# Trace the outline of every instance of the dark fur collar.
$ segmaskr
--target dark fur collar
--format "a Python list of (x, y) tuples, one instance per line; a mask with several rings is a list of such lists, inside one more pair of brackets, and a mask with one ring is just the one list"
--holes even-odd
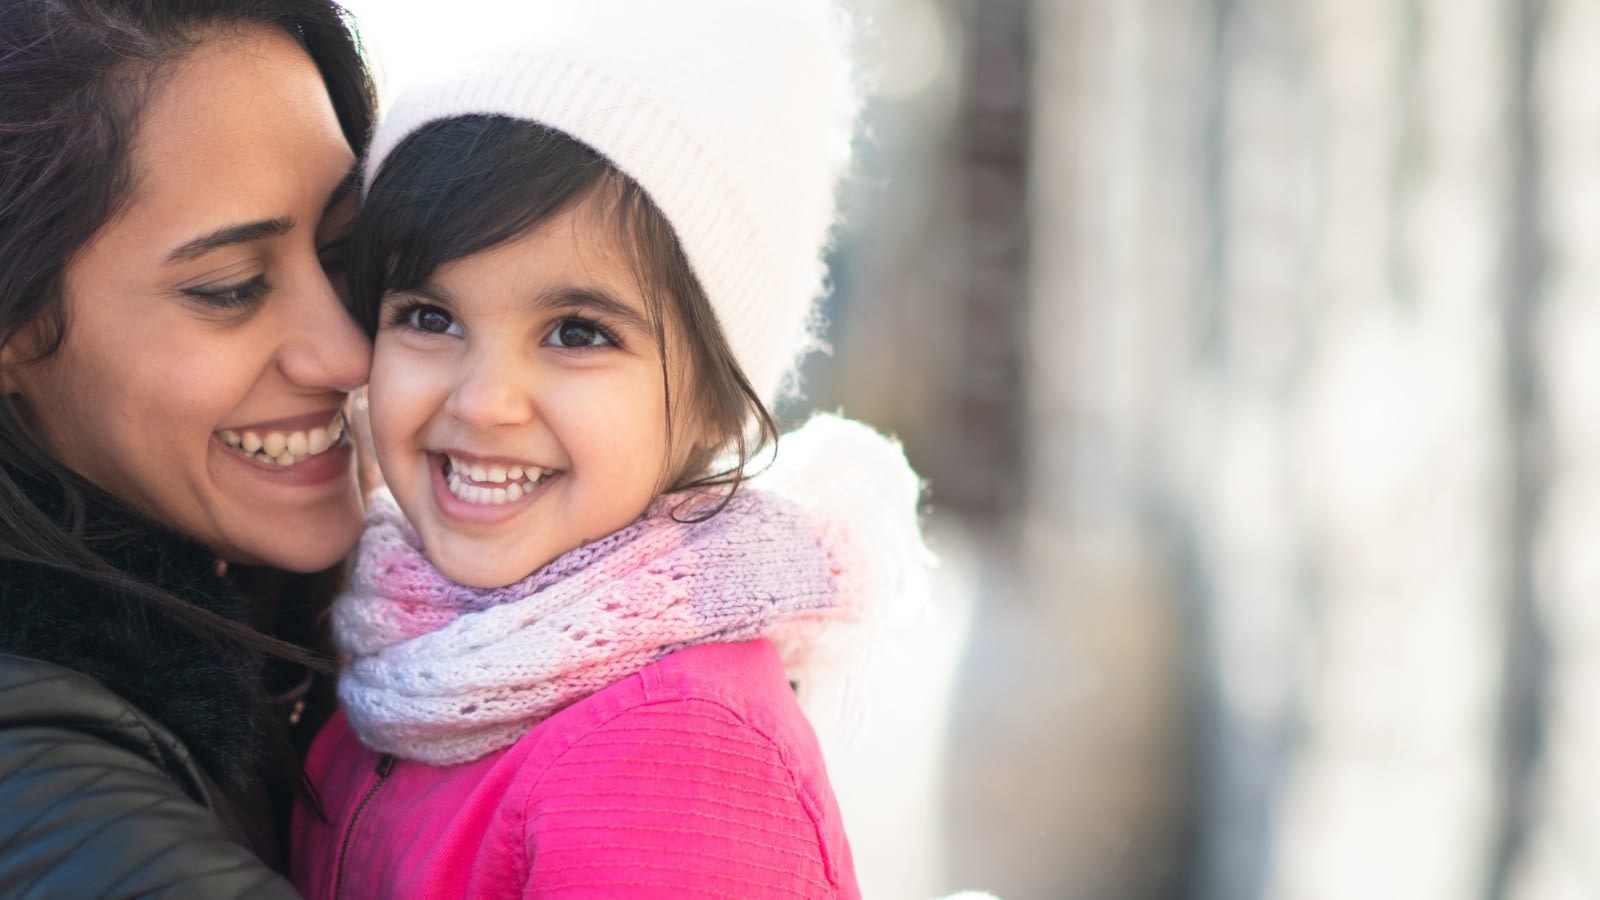
[[(234, 788), (248, 785), (257, 774), (264, 721), (259, 692), (261, 659), (243, 649), (215, 646), (174, 621), (154, 605), (127, 592), (93, 582), (83, 576), (38, 565), (0, 559), (0, 651), (37, 658), (70, 668), (92, 677), (173, 731), (215, 779)], [(227, 577), (217, 574), (214, 557), (203, 547), (112, 509), (95, 507), (87, 519), (102, 533), (114, 530), (120, 537), (98, 542), (94, 549), (119, 570), (168, 590), (198, 606), (242, 622), (248, 617), (247, 601)]]

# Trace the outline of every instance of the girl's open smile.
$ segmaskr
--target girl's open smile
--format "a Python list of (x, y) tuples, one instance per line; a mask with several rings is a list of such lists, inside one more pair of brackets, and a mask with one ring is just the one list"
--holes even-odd
[(444, 457), (441, 472), (452, 495), (466, 502), (484, 505), (503, 505), (509, 502), (515, 502), (532, 493), (537, 485), (558, 474), (555, 470), (517, 463), (502, 463), (478, 464), (449, 454)]
[(516, 582), (573, 548), (623, 528), (642, 514), (682, 460), (669, 436), (663, 359), (639, 281), (599, 200), (591, 196), (509, 242), (439, 266), (423, 285), (385, 296), (376, 341), (370, 398), (374, 443), (388, 485), (440, 570), (459, 584), (493, 588)]

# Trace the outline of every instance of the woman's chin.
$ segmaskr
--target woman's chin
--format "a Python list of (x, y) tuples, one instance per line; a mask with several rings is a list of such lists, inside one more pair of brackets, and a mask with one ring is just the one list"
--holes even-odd
[(231, 564), (270, 567), (293, 573), (308, 574), (323, 571), (346, 560), (356, 547), (362, 528), (362, 518), (359, 504), (353, 501), (347, 510), (330, 510), (326, 516), (314, 517), (299, 526), (289, 522), (286, 518), (268, 519), (263, 523), (272, 526), (273, 534), (253, 535), (254, 540), (241, 540), (221, 549), (220, 555)]

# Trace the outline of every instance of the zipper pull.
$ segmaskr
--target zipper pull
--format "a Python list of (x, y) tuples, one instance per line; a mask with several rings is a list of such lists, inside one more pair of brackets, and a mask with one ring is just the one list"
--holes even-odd
[(385, 753), (380, 756), (376, 769), (376, 772), (380, 779), (385, 778), (390, 774), (393, 769), (396, 762), (396, 757), (391, 754)]

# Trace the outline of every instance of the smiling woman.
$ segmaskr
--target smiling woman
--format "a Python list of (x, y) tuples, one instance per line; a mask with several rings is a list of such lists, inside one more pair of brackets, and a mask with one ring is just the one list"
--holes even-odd
[(326, 0), (5, 0), (0, 10), (0, 228), (0, 562), (0, 895), (119, 896), (161, 891), (203, 896), (293, 896), (277, 874), (281, 786), (301, 780), (293, 743), (313, 657), (292, 641), (303, 641), (361, 527), (361, 503), (342, 415), (348, 393), (366, 382), (371, 347), (342, 304), (342, 250), (354, 211), (353, 148), (365, 141), (373, 106), (369, 78), (341, 10)]
[[(323, 440), (323, 453), (282, 456), (289, 437), (338, 429), (345, 394), (366, 382), (369, 343), (342, 308), (318, 252), (341, 243), (354, 210), (347, 177), (355, 161), (316, 69), (302, 49), (282, 30), (252, 27), (211, 37), (170, 69), (143, 111), (134, 144), (135, 182), (121, 213), (96, 234), (64, 271), (62, 291), (69, 326), (55, 352), (41, 357), (43, 322), (25, 328), (0, 351), (8, 394), (24, 422), (57, 461), (162, 524), (205, 543), (222, 559), (309, 572), (339, 561), (355, 541), (361, 519), (348, 442)], [(225, 433), (259, 438), (274, 460), (264, 462), (223, 440)]]

